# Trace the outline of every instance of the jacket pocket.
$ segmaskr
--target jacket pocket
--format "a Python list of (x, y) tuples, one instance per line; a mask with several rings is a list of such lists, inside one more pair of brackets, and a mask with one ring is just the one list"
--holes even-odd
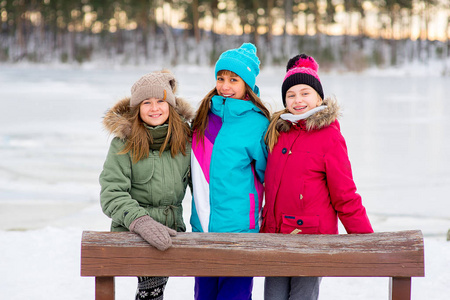
[(255, 219), (255, 208), (256, 210), (255, 195), (252, 193), (250, 193), (249, 196), (250, 201), (249, 204), (250, 208), (249, 215), (249, 229), (251, 230), (256, 228), (256, 222), (259, 220)]
[(132, 166), (132, 183), (135, 184), (145, 184), (149, 182), (153, 175), (155, 166), (154, 165), (154, 159), (152, 158), (148, 158), (138, 162)]
[(280, 232), (284, 234), (315, 234), (319, 233), (319, 216), (299, 216), (283, 214), (282, 217), (282, 222)]

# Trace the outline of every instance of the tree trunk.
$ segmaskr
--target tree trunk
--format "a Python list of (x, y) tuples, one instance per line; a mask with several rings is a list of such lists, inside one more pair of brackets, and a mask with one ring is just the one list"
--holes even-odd
[(293, 16), (292, 12), (293, 4), (292, 0), (284, 0), (284, 5), (285, 3), (284, 10), (285, 18), (283, 40), (283, 46), (282, 48), (283, 52), (283, 56), (286, 58), (290, 57), (290, 50), (292, 46), (292, 42), (290, 34), (288, 31), (289, 26), (292, 26), (293, 20)]
[(198, 1), (199, 0), (192, 0), (193, 20), (193, 24), (194, 34), (197, 45), (200, 41), (200, 37), (199, 20)]
[(212, 26), (211, 30), (212, 40), (212, 52), (210, 56), (210, 65), (214, 64), (216, 60), (216, 53), (218, 52), (217, 47), (218, 36), (216, 32), (216, 22), (218, 18), (219, 12), (217, 5), (218, 5), (218, 0), (212, 0), (210, 4), (211, 5), (210, 7), (212, 15)]
[(257, 11), (260, 4), (258, 0), (253, 0), (252, 5), (253, 3), (253, 9), (255, 17), (254, 32), (254, 43), (257, 47), (259, 44), (259, 40), (260, 38), (258, 30), (259, 24), (259, 15)]
[(273, 44), (272, 46), (273, 40), (273, 31), (272, 33), (273, 27), (272, 28), (273, 21), (272, 12), (274, 5), (274, 0), (268, 0), (267, 5), (267, 10), (266, 14), (267, 22), (267, 31), (268, 29), (267, 36), (267, 49), (266, 60), (266, 64), (271, 65), (273, 60)]

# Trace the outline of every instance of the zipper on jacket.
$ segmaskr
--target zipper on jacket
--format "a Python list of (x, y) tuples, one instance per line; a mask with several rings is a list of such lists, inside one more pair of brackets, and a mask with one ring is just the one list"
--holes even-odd
[[(215, 216), (213, 213), (213, 201), (211, 201), (211, 192), (209, 201), (210, 207), (209, 221), (208, 228), (207, 227), (208, 232), (214, 232), (214, 228), (215, 224), (214, 220)], [(210, 160), (210, 178), (212, 178), (214, 173), (213, 163), (215, 160), (215, 156), (216, 151), (214, 145), (213, 147)], [(214, 144), (215, 144), (219, 141), (220, 141), (221, 132), (225, 122), (225, 107), (224, 106), (223, 108), (223, 113), (221, 118), (222, 124), (222, 125), (217, 134), (215, 140)], [(209, 186), (210, 191), (213, 190), (214, 186), (214, 181), (210, 181)], [(225, 106), (225, 103), (226, 99), (227, 98), (223, 97), (223, 105)]]

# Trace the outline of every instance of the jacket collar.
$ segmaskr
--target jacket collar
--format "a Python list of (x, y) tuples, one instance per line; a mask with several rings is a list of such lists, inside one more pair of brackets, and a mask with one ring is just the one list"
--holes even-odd
[(305, 113), (299, 115), (295, 115), (291, 113), (285, 113), (280, 116), (281, 119), (292, 122), (293, 123), (297, 123), (298, 121), (306, 119), (312, 115), (316, 113), (325, 109), (326, 109), (326, 106), (322, 105), (321, 106), (313, 108)]
[(235, 116), (240, 116), (252, 110), (259, 113), (262, 113), (260, 109), (254, 105), (251, 101), (244, 100), (231, 98), (226, 98), (218, 95), (214, 95), (211, 100), (211, 111), (216, 115), (222, 118), (226, 115)]
[[(301, 128), (305, 128), (307, 131), (324, 128), (328, 126), (335, 121), (341, 115), (339, 106), (335, 98), (326, 98), (323, 102), (322, 106), (326, 108), (321, 108), (317, 110), (313, 110), (312, 114), (308, 116), (304, 119), (297, 122), (297, 123)], [(282, 119), (281, 115), (277, 122), (276, 128), (280, 131), (286, 132), (289, 131), (294, 121)]]

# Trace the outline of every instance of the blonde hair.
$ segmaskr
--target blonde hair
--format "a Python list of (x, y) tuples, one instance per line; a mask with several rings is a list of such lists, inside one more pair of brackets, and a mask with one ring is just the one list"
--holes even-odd
[[(153, 138), (150, 131), (146, 127), (144, 122), (139, 115), (141, 102), (140, 105), (130, 108), (130, 113), (128, 118), (131, 124), (131, 133), (129, 137), (126, 141), (124, 149), (117, 154), (125, 154), (130, 152), (133, 163), (137, 163), (139, 161), (148, 157), (149, 156), (150, 146), (153, 142)], [(169, 104), (168, 131), (166, 137), (159, 151), (160, 157), (168, 145), (169, 146), (172, 158), (180, 152), (184, 155), (186, 155), (186, 145), (191, 139), (191, 131), (188, 124), (182, 120), (181, 116), (177, 113), (173, 107)]]
[[(210, 107), (210, 102), (213, 96), (218, 95), (217, 89), (214, 87), (202, 100), (198, 109), (195, 117), (192, 123), (192, 130), (195, 131), (198, 137), (197, 141), (201, 140), (202, 142), (204, 139), (204, 135), (209, 121), (208, 118), (208, 114)], [(245, 91), (247, 96), (248, 94), (249, 99), (255, 106), (259, 108), (267, 119), (270, 120), (270, 113), (261, 100), (245, 82)], [(222, 70), (217, 73), (218, 76), (224, 75), (239, 76), (231, 71), (226, 70)]]
[[(273, 149), (278, 140), (278, 138), (280, 134), (281, 127), (278, 121), (280, 120), (280, 116), (285, 113), (286, 113), (290, 112), (286, 109), (282, 110), (274, 113), (270, 121), (270, 123), (264, 139), (270, 153)], [(290, 125), (287, 126), (290, 128)]]

